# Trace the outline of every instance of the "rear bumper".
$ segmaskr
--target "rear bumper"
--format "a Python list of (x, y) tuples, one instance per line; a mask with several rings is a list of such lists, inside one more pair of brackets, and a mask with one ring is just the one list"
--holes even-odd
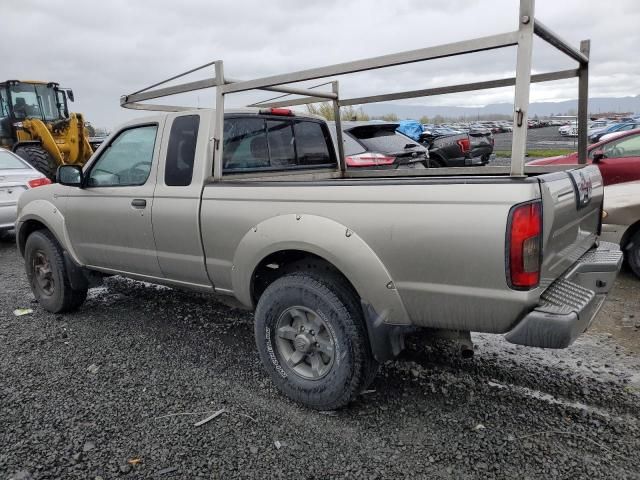
[(599, 246), (584, 254), (565, 275), (558, 279), (544, 291), (536, 308), (525, 316), (514, 328), (505, 335), (506, 340), (512, 343), (543, 348), (564, 348), (568, 346), (589, 327), (598, 312), (614, 282), (622, 263), (623, 256), (618, 246), (611, 243), (601, 242)]
[(0, 205), (0, 230), (13, 229), (15, 222), (17, 214), (17, 203), (4, 203)]

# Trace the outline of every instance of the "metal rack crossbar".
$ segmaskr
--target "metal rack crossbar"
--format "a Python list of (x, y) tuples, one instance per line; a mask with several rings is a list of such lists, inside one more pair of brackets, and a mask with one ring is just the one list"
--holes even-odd
[[(330, 100), (334, 106), (339, 163), (342, 174), (352, 176), (370, 176), (372, 172), (359, 172), (347, 171), (344, 159), (339, 107), (471, 91), (515, 85), (511, 167), (492, 167), (485, 170), (473, 169), (473, 172), (465, 168), (463, 172), (492, 174), (509, 173), (513, 176), (524, 176), (530, 84), (578, 77), (578, 164), (586, 164), (587, 154), (588, 76), (590, 40), (582, 40), (579, 50), (573, 47), (534, 17), (535, 0), (520, 0), (518, 30), (475, 39), (440, 45), (283, 74), (243, 81), (224, 76), (224, 66), (221, 60), (211, 62), (122, 97), (119, 103), (126, 108), (161, 111), (183, 111), (193, 107), (161, 105), (141, 102), (208, 88), (216, 88), (216, 104), (214, 179), (222, 179), (223, 132), (225, 94), (255, 90), (264, 90), (303, 97), (290, 99), (278, 98), (255, 103), (248, 106), (269, 107), (280, 107), (302, 105)], [(339, 97), (338, 81), (331, 81), (332, 92), (293, 87), (288, 84), (330, 77), (503, 48), (517, 46), (516, 76), (512, 77), (471, 83), (345, 99)], [(578, 63), (578, 68), (531, 75), (534, 34)], [(215, 77), (159, 88), (160, 86), (213, 65)], [(405, 175), (438, 175), (461, 174), (461, 168), (446, 168), (433, 171), (425, 170), (401, 172)], [(527, 171), (532, 173), (538, 170), (527, 167)]]

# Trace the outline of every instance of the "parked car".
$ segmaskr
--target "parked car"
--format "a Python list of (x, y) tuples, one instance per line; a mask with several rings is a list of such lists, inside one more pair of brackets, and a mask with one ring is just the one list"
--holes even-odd
[(577, 136), (577, 122), (573, 122), (562, 126), (558, 128), (558, 133), (563, 136)]
[[(640, 180), (640, 129), (623, 132), (617, 137), (588, 146), (588, 163), (596, 164), (600, 169), (605, 186), (631, 181)], [(528, 165), (548, 165), (577, 164), (577, 151), (567, 155), (540, 159), (529, 162)]]
[(640, 128), (640, 123), (631, 122), (627, 123), (623, 123), (613, 124), (609, 126), (595, 132), (591, 134), (588, 138), (590, 143), (596, 143), (600, 141), (604, 135), (612, 133), (617, 133), (635, 129)]
[[(351, 168), (388, 169), (401, 167), (406, 168), (424, 168), (429, 166), (429, 152), (423, 145), (396, 131), (399, 125), (398, 123), (382, 122), (361, 122), (341, 121), (343, 132), (343, 145), (346, 164)], [(335, 131), (335, 122), (328, 122), (335, 143), (336, 138)]]
[(603, 213), (602, 240), (618, 243), (624, 253), (625, 261), (636, 276), (640, 279), (640, 181), (621, 183), (605, 188), (605, 199), (603, 207)]
[(494, 149), (494, 136), (491, 132), (484, 129), (472, 129), (468, 132), (471, 143), (471, 154), (472, 158), (477, 158), (479, 157), (484, 165), (488, 164)]
[(467, 133), (458, 133), (438, 136), (434, 135), (432, 131), (425, 131), (422, 135), (420, 141), (424, 146), (428, 148), (430, 158), (429, 167), (451, 167), (480, 166), (485, 164), (482, 158), (473, 156), (471, 136)]
[(6, 149), (0, 148), (0, 238), (8, 231), (13, 229), (15, 224), (17, 207), (18, 200), (21, 194), (26, 190), (51, 183), (49, 179), (17, 155)]

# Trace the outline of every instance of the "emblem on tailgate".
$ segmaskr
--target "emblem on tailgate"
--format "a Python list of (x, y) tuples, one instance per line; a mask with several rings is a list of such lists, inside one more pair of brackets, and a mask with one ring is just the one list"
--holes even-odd
[(586, 207), (590, 202), (592, 195), (592, 181), (590, 177), (586, 175), (582, 170), (575, 170), (569, 172), (571, 178), (575, 188), (577, 208), (580, 209)]

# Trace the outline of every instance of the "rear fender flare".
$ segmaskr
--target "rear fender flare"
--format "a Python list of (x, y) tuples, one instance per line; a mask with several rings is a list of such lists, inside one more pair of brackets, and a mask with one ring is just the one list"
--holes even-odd
[[(291, 250), (304, 251), (318, 256), (331, 263), (349, 280), (359, 295), (369, 320), (376, 324), (409, 325), (410, 321), (399, 294), (395, 288), (393, 280), (381, 261), (365, 241), (355, 232), (334, 220), (314, 215), (303, 215), (288, 214), (270, 218), (260, 223), (247, 232), (237, 247), (234, 257), (231, 275), (234, 294), (244, 305), (253, 306), (253, 302), (251, 290), (252, 278), (257, 267), (267, 256), (280, 251)], [(371, 311), (375, 312), (375, 318), (371, 319)]]

